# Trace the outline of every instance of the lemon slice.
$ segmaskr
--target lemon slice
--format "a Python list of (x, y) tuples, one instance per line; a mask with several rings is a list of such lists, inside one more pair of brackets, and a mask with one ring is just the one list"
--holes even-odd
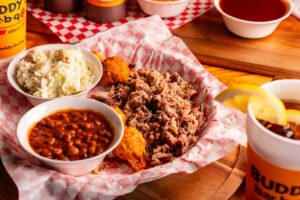
[(286, 110), (287, 116), (287, 121), (289, 122), (293, 122), (297, 124), (300, 124), (300, 111), (295, 109), (288, 109)]
[(276, 96), (269, 92), (258, 86), (246, 84), (238, 84), (230, 87), (219, 94), (217, 96), (215, 99), (224, 104), (231, 107), (236, 108), (240, 110), (245, 113), (247, 109), (249, 103), (252, 111), (256, 118), (262, 119), (270, 122), (283, 125), (287, 125), (287, 116), (286, 111), (284, 105), (281, 100), (279, 100)]

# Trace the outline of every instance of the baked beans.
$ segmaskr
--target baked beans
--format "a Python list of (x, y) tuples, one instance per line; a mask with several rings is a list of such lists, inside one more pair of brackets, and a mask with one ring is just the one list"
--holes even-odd
[(61, 110), (47, 116), (34, 125), (29, 132), (29, 143), (35, 152), (44, 157), (57, 160), (78, 160), (92, 157), (98, 155), (107, 149), (113, 138), (113, 134), (110, 126), (106, 119), (100, 115), (100, 114), (90, 110), (79, 110), (69, 109), (67, 110)]

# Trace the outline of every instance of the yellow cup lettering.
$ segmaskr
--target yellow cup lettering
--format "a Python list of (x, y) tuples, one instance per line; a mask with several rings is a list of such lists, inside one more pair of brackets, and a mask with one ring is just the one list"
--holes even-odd
[(26, 45), (26, 0), (1, 0), (0, 11), (0, 58), (7, 58), (15, 55), (25, 49)]
[(247, 200), (291, 200), (300, 199), (300, 171), (295, 171), (281, 168), (270, 163), (265, 160), (255, 153), (252, 149), (250, 145), (248, 145), (247, 156), (247, 181), (246, 185), (247, 191)]

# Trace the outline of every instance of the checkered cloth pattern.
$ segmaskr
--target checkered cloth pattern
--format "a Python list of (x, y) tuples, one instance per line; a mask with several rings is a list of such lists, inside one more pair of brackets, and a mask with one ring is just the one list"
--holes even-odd
[[(33, 4), (32, 0), (28, 2), (28, 11), (36, 18), (40, 21), (47, 25), (51, 30), (54, 33), (59, 37), (62, 42), (67, 43), (76, 43), (84, 39), (92, 36), (99, 32), (102, 32), (128, 22), (147, 17), (147, 15), (142, 12), (137, 4), (136, 0), (129, 0), (127, 4), (127, 12), (125, 18), (113, 23), (101, 24), (90, 21), (83, 17), (83, 13), (69, 14), (56, 14), (49, 12), (45, 11), (42, 4), (35, 1)], [(178, 16), (170, 18), (164, 19), (165, 24), (171, 29), (175, 29), (191, 21), (200, 15), (201, 15), (213, 7), (213, 3), (212, 0), (190, 0), (190, 1), (185, 11)]]
[[(204, 113), (206, 120), (205, 128), (198, 140), (186, 153), (170, 162), (134, 173), (128, 165), (118, 161), (106, 161), (100, 165), (104, 168), (96, 175), (92, 173), (77, 177), (69, 176), (47, 168), (28, 155), (20, 146), (16, 137), (16, 129), (19, 119), (32, 107), (24, 96), (16, 91), (10, 86), (6, 77), (7, 64), (0, 64), (0, 154), (3, 164), (17, 186), (20, 200), (48, 199), (46, 200), (92, 199), (109, 200), (133, 191), (139, 184), (158, 179), (171, 174), (181, 172), (191, 173), (225, 155), (237, 144), (246, 142), (245, 125), (245, 116), (239, 112), (224, 106), (214, 101), (213, 97), (226, 87), (206, 71), (187, 47), (182, 40), (172, 35), (168, 28), (158, 16), (151, 17), (129, 22), (113, 29), (98, 34), (77, 44), (77, 46), (93, 51), (97, 50), (105, 57), (117, 55), (135, 65), (137, 69), (146, 66), (154, 68), (162, 73), (168, 71), (177, 72), (197, 90), (196, 104), (201, 102), (201, 109)], [(99, 85), (92, 90), (90, 94), (98, 90)]]

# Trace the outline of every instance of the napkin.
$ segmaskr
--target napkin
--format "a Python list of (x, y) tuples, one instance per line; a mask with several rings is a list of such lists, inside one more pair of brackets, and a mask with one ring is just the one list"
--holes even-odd
[(135, 64), (137, 68), (148, 66), (156, 69), (163, 73), (167, 71), (177, 72), (187, 81), (194, 85), (198, 92), (197, 101), (203, 103), (203, 110), (206, 114), (207, 120), (201, 135), (196, 143), (183, 155), (166, 164), (135, 172), (124, 163), (116, 161), (107, 161), (102, 165), (103, 169), (98, 175), (92, 173), (78, 177), (69, 176), (44, 167), (27, 155), (20, 146), (16, 138), (16, 126), (22, 115), (32, 107), (26, 98), (9, 86), (6, 77), (6, 66), (1, 64), (0, 77), (0, 154), (3, 164), (17, 186), (20, 199), (32, 200), (37, 199), (101, 199), (108, 200), (133, 191), (139, 184), (147, 182), (175, 173), (182, 172), (191, 173), (226, 155), (236, 145), (246, 142), (245, 125), (245, 116), (240, 112), (221, 105), (212, 99), (215, 95), (226, 87), (205, 70), (181, 39), (172, 35), (168, 28), (158, 16), (154, 16), (130, 22), (96, 35), (78, 44), (82, 48), (99, 51), (106, 57), (118, 55), (130, 62)]

